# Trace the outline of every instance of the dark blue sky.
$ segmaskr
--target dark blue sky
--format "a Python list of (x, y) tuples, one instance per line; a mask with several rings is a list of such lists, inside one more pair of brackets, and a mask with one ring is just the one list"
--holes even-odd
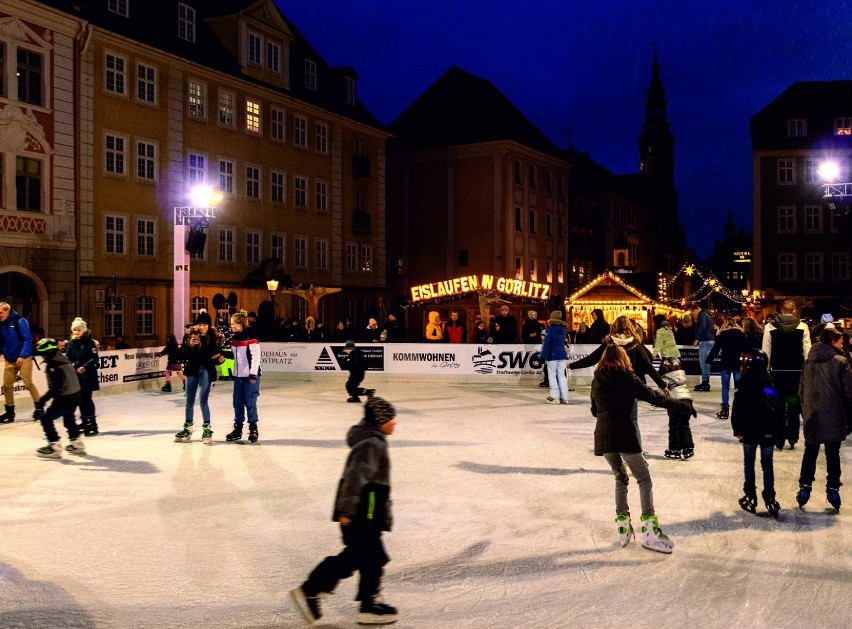
[(752, 203), (749, 119), (795, 81), (850, 79), (852, 55), (852, 0), (759, 3), (725, 0), (711, 2), (656, 0), (541, 0), (520, 3), (515, 0), (340, 0), (326, 2), (275, 0), (326, 61), (334, 66), (352, 65), (359, 75), (359, 97), (382, 122), (388, 125), (452, 64), (492, 82), (559, 147), (567, 147), (569, 134), (574, 147), (617, 174), (637, 172), (638, 146), (655, 42), (676, 146), (675, 176), (681, 218), (690, 243), (702, 258), (710, 254), (731, 210), (736, 223), (751, 232)]

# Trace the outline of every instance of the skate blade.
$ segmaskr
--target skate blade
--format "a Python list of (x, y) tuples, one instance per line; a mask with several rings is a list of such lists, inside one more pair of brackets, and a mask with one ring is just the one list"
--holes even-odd
[(673, 551), (673, 546), (666, 545), (642, 542), (642, 547), (649, 550), (665, 554), (671, 554)]

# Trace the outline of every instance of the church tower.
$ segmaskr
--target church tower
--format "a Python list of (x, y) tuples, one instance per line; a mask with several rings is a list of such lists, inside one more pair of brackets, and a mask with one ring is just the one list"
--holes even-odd
[(671, 132), (666, 110), (665, 90), (660, 79), (656, 47), (655, 46), (652, 70), (652, 77), (650, 85), (646, 92), (646, 114), (642, 132), (639, 136), (639, 149), (640, 155), (639, 164), (640, 172), (655, 179), (655, 185), (670, 190), (674, 190), (674, 137)]

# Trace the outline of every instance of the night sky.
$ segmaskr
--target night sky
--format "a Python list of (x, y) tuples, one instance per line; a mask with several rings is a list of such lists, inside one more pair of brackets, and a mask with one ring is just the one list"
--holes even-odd
[(513, 0), (338, 0), (327, 2), (276, 0), (278, 5), (331, 66), (353, 66), (359, 76), (359, 98), (384, 124), (389, 124), (453, 64), (491, 82), (559, 147), (573, 146), (618, 175), (638, 171), (638, 137), (644, 117), (645, 92), (649, 83), (655, 43), (676, 147), (675, 177), (681, 218), (690, 244), (702, 259), (712, 253), (714, 239), (721, 238), (729, 210), (737, 225), (752, 231), (751, 155), (748, 120), (796, 81), (852, 79), (852, 0), (763, 3), (689, 0), (673, 1)]

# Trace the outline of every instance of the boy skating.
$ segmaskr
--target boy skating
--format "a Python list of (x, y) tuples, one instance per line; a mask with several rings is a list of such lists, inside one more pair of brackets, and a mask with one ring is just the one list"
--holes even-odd
[(57, 341), (52, 338), (45, 338), (38, 342), (35, 349), (36, 356), (41, 356), (44, 360), (48, 391), (39, 399), (39, 408), (43, 408), (49, 400), (53, 400), (49, 408), (37, 417), (35, 412), (33, 417), (40, 420), (48, 445), (37, 450), (37, 456), (47, 459), (61, 459), (62, 453), (60, 438), (54, 426), (54, 420), (61, 416), (68, 433), (70, 443), (64, 448), (67, 452), (77, 455), (85, 455), (85, 448), (80, 437), (80, 429), (75, 420), (75, 412), (80, 402), (80, 384), (73, 366), (65, 355), (58, 351)]

